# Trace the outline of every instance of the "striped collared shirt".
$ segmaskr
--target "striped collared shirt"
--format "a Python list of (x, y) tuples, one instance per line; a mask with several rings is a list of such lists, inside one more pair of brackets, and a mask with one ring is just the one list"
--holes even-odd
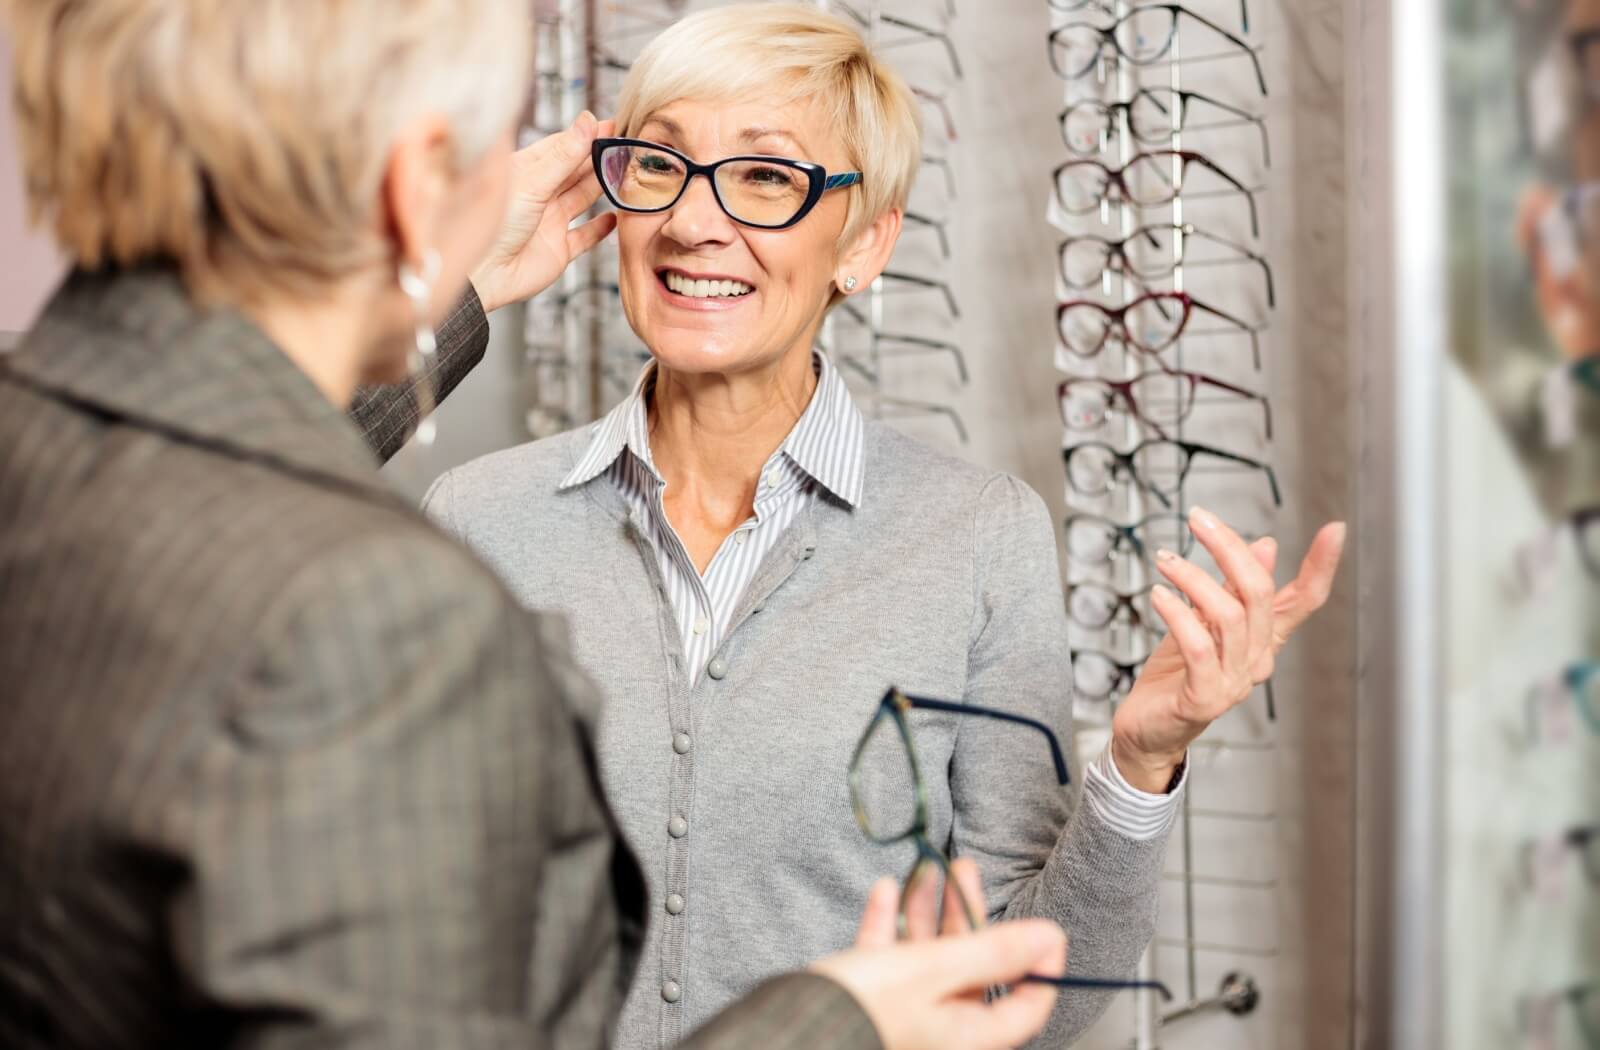
[[(679, 630), (691, 685), (698, 682), (710, 657), (724, 640), (734, 610), (770, 549), (806, 504), (823, 490), (852, 507), (859, 505), (863, 484), (864, 421), (843, 380), (825, 353), (813, 352), (818, 386), (799, 422), (762, 468), (752, 517), (727, 537), (702, 576), (665, 514), (663, 499), (666, 483), (654, 465), (649, 443), (647, 401), (653, 383), (654, 364), (645, 367), (630, 396), (594, 426), (590, 446), (560, 486), (564, 490), (586, 484), (605, 475), (625, 497), (635, 524), (650, 540)], [(1169, 794), (1151, 795), (1131, 787), (1119, 772), (1106, 747), (1088, 767), (1084, 796), (1109, 826), (1135, 841), (1163, 834), (1174, 818), (1188, 766)]]
[(654, 365), (647, 365), (630, 395), (597, 424), (588, 450), (562, 483), (562, 489), (582, 485), (606, 473), (627, 500), (636, 524), (650, 538), (680, 633), (690, 682), (697, 682), (710, 656), (722, 642), (738, 603), (770, 549), (808, 502), (824, 490), (854, 508), (862, 492), (864, 421), (843, 380), (824, 353), (813, 352), (818, 385), (812, 399), (792, 431), (765, 464), (759, 476), (753, 516), (727, 537), (702, 576), (665, 514), (663, 499), (666, 483), (655, 466), (649, 445), (647, 400), (653, 385)]

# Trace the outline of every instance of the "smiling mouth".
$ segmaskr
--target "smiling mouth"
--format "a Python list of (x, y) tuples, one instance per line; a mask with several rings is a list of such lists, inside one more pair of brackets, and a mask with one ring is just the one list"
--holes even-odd
[(665, 269), (657, 272), (658, 279), (671, 292), (688, 298), (701, 299), (735, 299), (750, 295), (754, 290), (752, 286), (734, 279), (713, 279), (695, 278), (676, 270)]

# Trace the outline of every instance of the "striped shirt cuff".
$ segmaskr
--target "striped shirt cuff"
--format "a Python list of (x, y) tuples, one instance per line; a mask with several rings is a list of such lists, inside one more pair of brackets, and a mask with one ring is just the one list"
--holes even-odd
[(1084, 795), (1097, 817), (1114, 831), (1134, 841), (1147, 841), (1165, 834), (1175, 819), (1188, 777), (1189, 763), (1186, 755), (1178, 782), (1171, 791), (1164, 794), (1151, 794), (1135, 788), (1126, 782), (1111, 756), (1109, 745), (1088, 768), (1085, 778)]

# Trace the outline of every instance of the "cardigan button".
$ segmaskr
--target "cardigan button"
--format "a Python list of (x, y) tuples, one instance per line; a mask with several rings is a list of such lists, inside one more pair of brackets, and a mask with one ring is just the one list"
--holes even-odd
[(681, 987), (676, 981), (668, 980), (663, 983), (661, 990), (662, 998), (668, 1003), (677, 1003), (681, 998)]
[(688, 833), (688, 824), (685, 818), (681, 816), (673, 816), (669, 821), (668, 834), (673, 838), (682, 838)]
[(725, 678), (728, 672), (728, 666), (726, 661), (719, 657), (711, 660), (706, 668), (706, 672), (709, 677), (714, 680), (721, 680)]
[(665, 909), (667, 913), (675, 916), (681, 914), (685, 908), (685, 899), (680, 895), (675, 893), (670, 895), (666, 898), (665, 905)]
[(691, 749), (692, 741), (688, 734), (680, 732), (674, 735), (672, 742), (673, 749), (677, 754), (682, 755), (687, 754)]

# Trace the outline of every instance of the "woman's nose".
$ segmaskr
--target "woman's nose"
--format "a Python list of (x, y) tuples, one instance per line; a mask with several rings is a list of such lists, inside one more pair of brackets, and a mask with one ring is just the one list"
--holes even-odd
[(663, 229), (665, 235), (686, 246), (729, 243), (735, 235), (734, 224), (717, 202), (711, 180), (706, 177), (691, 178), (682, 196), (674, 206)]

